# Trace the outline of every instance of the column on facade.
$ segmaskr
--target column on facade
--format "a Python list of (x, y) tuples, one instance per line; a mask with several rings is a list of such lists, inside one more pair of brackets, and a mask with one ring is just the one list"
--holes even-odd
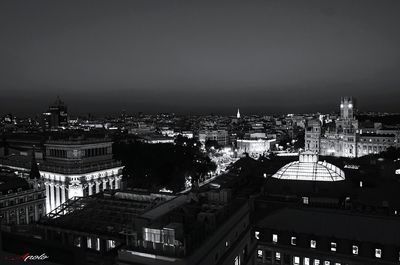
[(58, 184), (56, 184), (55, 187), (56, 192), (55, 197), (56, 197), (55, 199), (56, 203), (55, 201), (55, 206), (54, 208), (58, 207), (59, 205), (60, 207), (61, 202), (60, 187), (60, 185)]
[(66, 197), (65, 190), (66, 189), (65, 185), (62, 185), (60, 186), (61, 190), (61, 203), (64, 203), (66, 201)]
[(50, 185), (48, 181), (45, 182), (46, 192), (46, 206), (45, 213), (50, 212), (51, 207), (50, 200)]
[(119, 181), (118, 183), (119, 180), (117, 175), (115, 178), (114, 176), (114, 189), (119, 189)]
[(91, 196), (93, 193), (93, 186), (95, 185), (92, 181), (88, 183), (89, 196)]
[(55, 202), (54, 186), (54, 182), (50, 182), (50, 208), (48, 212), (52, 211), (55, 207), (56, 209)]
[(26, 224), (29, 224), (29, 210), (27, 205), (25, 208), (25, 212)]
[(102, 181), (103, 185), (103, 191), (107, 189), (107, 179), (103, 179)]
[(34, 206), (34, 221), (38, 221), (39, 220), (38, 211), (38, 207), (36, 203)]
[(115, 187), (113, 185), (114, 177), (109, 177), (109, 185), (110, 189), (115, 189)]
[(101, 182), (97, 180), (95, 181), (96, 187), (96, 193), (99, 193), (100, 189), (100, 184)]

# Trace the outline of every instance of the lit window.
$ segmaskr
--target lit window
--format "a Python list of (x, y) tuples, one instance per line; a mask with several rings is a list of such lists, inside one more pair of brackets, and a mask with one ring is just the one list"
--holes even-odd
[(296, 245), (296, 237), (291, 237), (291, 245)]
[(296, 256), (294, 256), (293, 261), (293, 265), (300, 265), (300, 257)]
[(320, 260), (319, 259), (315, 259), (314, 261), (314, 265), (320, 265)]
[(309, 198), (307, 197), (302, 197), (303, 201), (303, 204), (307, 204), (308, 206), (309, 202)]
[(234, 261), (234, 265), (240, 265), (240, 256), (236, 256)]
[(337, 246), (336, 242), (331, 242), (331, 251), (334, 251), (335, 253)]
[(225, 243), (226, 248), (227, 247), (229, 246), (229, 242), (227, 240)]
[(255, 237), (258, 241), (260, 238), (259, 239), (260, 232), (259, 231), (255, 231)]
[(306, 265), (310, 265), (310, 260), (307, 256), (306, 258), (305, 256), (303, 264)]
[(311, 240), (310, 243), (310, 247), (312, 248), (316, 248), (316, 240)]
[(280, 252), (276, 252), (275, 255), (275, 260), (279, 261), (281, 259), (281, 255)]
[(263, 256), (263, 250), (257, 250), (257, 256), (258, 258), (262, 258)]
[(375, 248), (375, 257), (377, 258), (381, 258), (382, 254), (382, 250), (377, 248), (376, 250)]
[(96, 250), (99, 251), (100, 251), (100, 240), (98, 237), (96, 240)]
[(273, 234), (272, 237), (272, 239), (273, 243), (277, 243), (278, 241), (278, 235), (277, 234)]
[(341, 265), (341, 263), (335, 263), (335, 265)]
[(92, 243), (91, 245), (92, 241), (90, 237), (88, 237), (87, 240), (87, 248), (92, 248)]
[(352, 254), (357, 255), (358, 255), (358, 250), (359, 252), (358, 247), (359, 246), (354, 245), (352, 247)]
[(113, 240), (107, 240), (108, 248), (110, 249), (115, 248), (115, 241)]

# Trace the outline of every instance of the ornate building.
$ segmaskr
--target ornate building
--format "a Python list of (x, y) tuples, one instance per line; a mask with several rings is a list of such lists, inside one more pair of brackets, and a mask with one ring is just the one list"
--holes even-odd
[(312, 120), (308, 121), (305, 131), (305, 149), (308, 150), (319, 153), (321, 155), (345, 157), (357, 157), (373, 153), (378, 153), (384, 151), (389, 147), (398, 145), (398, 141), (399, 133), (385, 133), (384, 131), (371, 133), (363, 133), (362, 129), (359, 129), (358, 121), (355, 117), (355, 101), (350, 97), (342, 97), (340, 105), (340, 116), (335, 122), (335, 127), (322, 126), (320, 120)]
[(2, 168), (0, 170), (0, 221), (2, 225), (18, 225), (29, 224), (39, 220), (45, 213), (45, 189), (37, 168), (36, 164), (32, 163), (32, 168), (30, 174), (22, 177), (18, 176), (12, 169)]
[(40, 166), (40, 174), (46, 185), (46, 204), (47, 212), (52, 211), (67, 200), (76, 197), (89, 196), (107, 189), (118, 189), (121, 187), (122, 169), (121, 163), (112, 159), (112, 141), (105, 139), (81, 139), (58, 140), (53, 140), (47, 141), (45, 145), (46, 153), (46, 158)]

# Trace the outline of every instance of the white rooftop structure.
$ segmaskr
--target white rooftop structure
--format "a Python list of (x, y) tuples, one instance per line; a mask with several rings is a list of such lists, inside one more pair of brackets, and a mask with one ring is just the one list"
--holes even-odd
[(343, 171), (339, 168), (331, 164), (326, 162), (322, 162), (318, 160), (318, 154), (311, 151), (307, 151), (299, 154), (299, 161), (295, 161), (288, 164), (284, 166), (275, 173), (272, 177), (279, 179), (294, 180), (317, 181), (338, 181), (345, 180), (345, 175)]

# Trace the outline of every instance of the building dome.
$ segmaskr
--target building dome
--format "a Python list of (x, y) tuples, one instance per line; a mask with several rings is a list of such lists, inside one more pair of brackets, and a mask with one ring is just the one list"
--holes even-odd
[(345, 175), (343, 171), (337, 167), (329, 163), (319, 161), (316, 153), (310, 151), (306, 151), (299, 155), (299, 161), (295, 161), (288, 164), (284, 166), (275, 173), (272, 177), (279, 179), (294, 180), (317, 181), (340, 181), (345, 179)]

